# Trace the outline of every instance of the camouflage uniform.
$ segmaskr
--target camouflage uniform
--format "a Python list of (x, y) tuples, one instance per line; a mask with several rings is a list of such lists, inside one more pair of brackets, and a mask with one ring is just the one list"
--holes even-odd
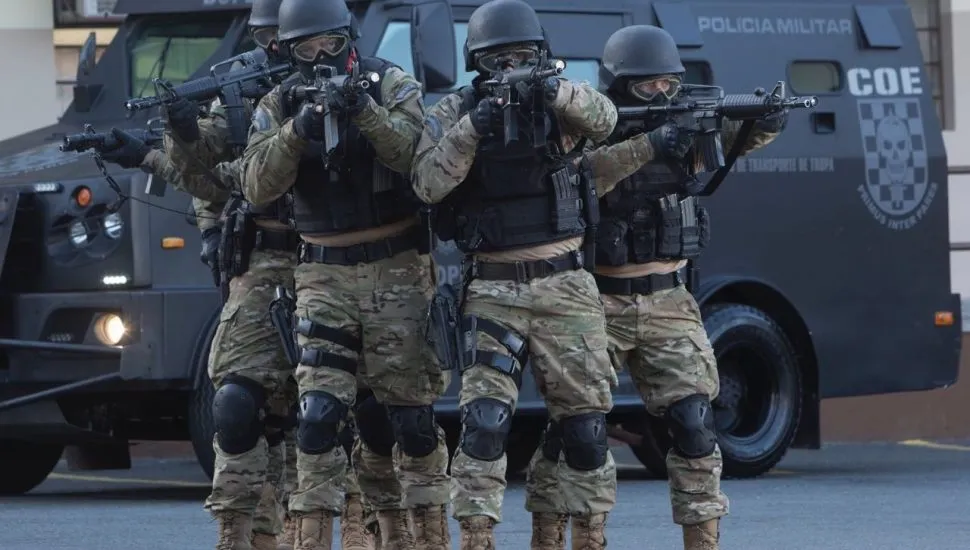
[[(532, 371), (552, 417), (558, 420), (603, 415), (612, 408), (611, 383), (614, 376), (608, 355), (603, 308), (591, 273), (576, 268), (525, 282), (473, 279), (466, 291), (464, 315), (495, 321), (528, 341)], [(439, 203), (467, 179), (481, 138), (466, 113), (462, 93), (447, 95), (427, 112), (424, 132), (417, 149), (412, 174), (415, 191), (425, 202)], [(487, 461), (470, 456), (462, 443), (452, 462), (454, 517), (462, 522), (462, 546), (489, 547), (492, 524), (501, 521), (507, 461), (503, 450), (497, 460)], [(558, 93), (549, 106), (557, 113), (563, 150), (570, 151), (585, 137), (598, 142), (609, 136), (617, 119), (613, 104), (589, 85), (560, 79)], [(607, 448), (602, 465), (584, 469), (567, 466), (561, 470), (559, 481), (568, 510), (579, 517), (603, 519), (615, 504), (616, 474), (612, 457)], [(463, 409), (463, 441), (470, 430), (464, 418), (471, 402), (485, 399), (500, 402), (511, 417), (520, 390), (514, 378), (480, 362), (462, 372), (460, 403)], [(580, 249), (582, 236), (552, 244), (566, 249), (543, 253), (540, 247), (510, 251), (521, 254), (519, 259), (537, 260)], [(479, 329), (477, 349), (509, 357), (511, 351), (492, 336)]]
[[(716, 360), (697, 303), (682, 283), (672, 288), (645, 294), (619, 295), (602, 295), (614, 368), (621, 369), (626, 364), (650, 414), (663, 417), (670, 405), (691, 396), (703, 395), (712, 401), (718, 396), (719, 383)], [(728, 514), (729, 502), (719, 487), (722, 465), (721, 451), (715, 443), (713, 453), (705, 457), (688, 459), (671, 449), (666, 456), (674, 523), (686, 526), (701, 524)], [(644, 133), (630, 139), (598, 148), (586, 154), (601, 197), (655, 158), (654, 151)], [(559, 489), (562, 459), (549, 443), (558, 437), (547, 432), (528, 467), (526, 508), (534, 512), (560, 515), (567, 514), (566, 497)], [(748, 153), (769, 144), (778, 134), (760, 130), (756, 125), (740, 154)], [(682, 261), (635, 264), (639, 273), (642, 267), (654, 273), (669, 273), (684, 266)], [(726, 121), (722, 136), (723, 147), (726, 152), (733, 146), (741, 123)], [(537, 546), (544, 550), (565, 547), (562, 543)], [(622, 276), (611, 272), (610, 277)], [(557, 454), (555, 461), (549, 454)]]
[[(327, 394), (338, 399), (346, 407), (354, 406), (360, 386), (350, 372), (354, 369), (375, 397), (358, 402), (356, 411), (358, 427), (366, 427), (371, 420), (387, 422), (388, 411), (429, 406), (444, 392), (448, 381), (430, 357), (421, 337), (431, 284), (426, 263), (413, 248), (383, 260), (347, 265), (307, 262), (296, 267), (297, 317), (334, 330), (359, 343), (359, 351), (317, 337), (298, 336), (301, 349), (323, 351), (352, 361), (347, 369), (301, 364), (295, 369), (301, 397)], [(385, 449), (364, 441), (361, 428), (351, 457), (365, 502), (376, 512), (385, 549), (411, 547), (407, 509), (414, 514), (414, 531), (419, 543), (426, 537), (447, 536), (447, 525), (428, 525), (419, 516), (430, 509), (446, 507), (448, 500), (447, 451), (444, 432), (435, 424), (437, 442), (426, 456), (409, 456), (393, 438)], [(254, 127), (245, 156), (244, 195), (255, 204), (264, 204), (276, 199), (294, 185), (307, 142), (296, 134), (291, 117), (286, 119), (279, 86), (262, 99), (254, 115)], [(353, 122), (375, 149), (379, 161), (395, 172), (407, 174), (423, 112), (420, 84), (401, 70), (392, 66), (381, 79), (382, 107), (366, 94), (367, 104)], [(297, 446), (298, 486), (290, 496), (290, 510), (301, 516), (301, 530), (313, 548), (326, 547), (331, 516), (341, 514), (346, 488), (347, 455), (339, 445), (323, 452), (307, 452)]]

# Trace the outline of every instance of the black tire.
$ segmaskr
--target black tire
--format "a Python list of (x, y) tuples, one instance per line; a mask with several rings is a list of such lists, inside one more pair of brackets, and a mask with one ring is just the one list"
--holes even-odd
[(0, 496), (12, 496), (21, 495), (30, 491), (42, 483), (55, 467), (60, 459), (64, 449), (63, 445), (44, 443), (39, 443), (17, 440), (0, 440)]
[[(713, 404), (719, 443), (724, 461), (723, 478), (754, 478), (771, 470), (784, 457), (794, 440), (800, 421), (803, 392), (801, 374), (793, 347), (781, 327), (762, 311), (748, 305), (724, 303), (703, 307), (705, 325), (717, 358), (720, 382), (720, 394)], [(623, 428), (635, 433), (649, 432), (642, 446), (630, 448), (647, 469), (661, 477), (667, 476), (664, 458), (672, 443), (664, 421), (645, 413), (641, 419)]]
[[(528, 465), (539, 444), (545, 425), (543, 420), (526, 417), (513, 418), (512, 428), (506, 444), (507, 469), (507, 476), (521, 473)], [(461, 428), (460, 424), (456, 422), (451, 422), (442, 425), (445, 432), (450, 457), (453, 457), (459, 445)]]
[(204, 333), (205, 337), (200, 340), (194, 353), (195, 363), (196, 389), (192, 391), (189, 401), (187, 418), (190, 440), (198, 462), (207, 476), (212, 479), (214, 471), (215, 452), (212, 445), (215, 432), (214, 422), (212, 416), (212, 405), (215, 389), (208, 375), (208, 365), (209, 355), (212, 339), (218, 325), (218, 313)]

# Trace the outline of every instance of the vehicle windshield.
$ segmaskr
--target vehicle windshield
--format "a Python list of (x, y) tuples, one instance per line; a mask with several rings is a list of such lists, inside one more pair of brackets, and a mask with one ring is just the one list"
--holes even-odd
[(154, 78), (162, 78), (176, 84), (186, 81), (218, 48), (231, 24), (233, 15), (228, 14), (193, 15), (193, 21), (187, 23), (184, 18), (161, 17), (147, 20), (136, 35), (130, 54), (130, 97), (143, 97), (156, 95), (152, 82)]

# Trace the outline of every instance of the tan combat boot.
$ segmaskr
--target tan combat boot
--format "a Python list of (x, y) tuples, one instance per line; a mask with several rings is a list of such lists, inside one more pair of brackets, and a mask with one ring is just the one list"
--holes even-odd
[(313, 513), (303, 513), (299, 514), (298, 519), (299, 523), (296, 534), (295, 550), (331, 550), (332, 546), (333, 530), (333, 515), (329, 512), (315, 512)]
[(371, 535), (374, 542), (374, 550), (382, 550), (383, 545), (379, 525), (376, 514), (372, 511), (365, 515), (365, 523), (367, 530)]
[(252, 550), (251, 540), (252, 526), (252, 516), (246, 514), (242, 514), (231, 512), (217, 512), (214, 515), (219, 524), (218, 538), (216, 550)]
[(298, 523), (294, 517), (289, 514), (287, 514), (284, 520), (283, 532), (279, 536), (277, 540), (278, 550), (294, 550)]
[(719, 519), (713, 519), (702, 523), (694, 525), (683, 525), (683, 532), (684, 550), (719, 550)]
[(460, 550), (496, 550), (496, 546), (493, 529), (495, 523), (489, 516), (470, 516), (460, 520)]
[(373, 536), (366, 528), (364, 521), (364, 511), (363, 504), (359, 495), (348, 495), (345, 501), (343, 512), (340, 519), (341, 545), (341, 550), (374, 550)]
[(567, 514), (544, 513), (533, 513), (532, 518), (532, 529), (531, 550), (565, 550), (565, 533), (569, 518)]
[(264, 533), (254, 533), (252, 535), (252, 540), (251, 544), (252, 550), (279, 550), (277, 542), (277, 537), (273, 535)]
[(414, 537), (409, 524), (407, 510), (381, 510), (377, 511), (377, 517), (381, 538), (382, 550), (414, 550), (415, 546)]
[(603, 513), (587, 516), (574, 516), (572, 519), (572, 550), (602, 550), (606, 548), (607, 543), (605, 535), (605, 529), (607, 514)]
[(415, 544), (422, 550), (451, 550), (451, 542), (448, 524), (446, 506), (418, 506), (410, 511), (415, 537)]

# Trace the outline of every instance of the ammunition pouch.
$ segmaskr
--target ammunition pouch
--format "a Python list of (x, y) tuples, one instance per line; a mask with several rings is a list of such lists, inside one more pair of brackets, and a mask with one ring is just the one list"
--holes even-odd
[[(326, 326), (303, 318), (298, 318), (294, 332), (305, 337), (328, 341), (359, 354), (363, 351), (362, 340), (354, 335), (345, 331)], [(358, 360), (350, 358), (321, 349), (304, 347), (300, 349), (299, 364), (311, 367), (326, 367), (341, 370), (351, 374), (356, 374)]]
[(281, 345), (288, 363), (294, 368), (298, 365), (300, 359), (297, 346), (293, 322), (296, 306), (295, 297), (283, 286), (277, 286), (275, 290), (275, 298), (270, 304), (269, 309), (271, 321), (281, 341)]
[(586, 225), (584, 237), (583, 253), (585, 268), (592, 273), (595, 265), (596, 249), (596, 238), (600, 221), (599, 201), (593, 179), (592, 170), (587, 158), (584, 156), (580, 161), (578, 178), (581, 195), (582, 214)]
[(224, 210), (225, 222), (219, 253), (220, 287), (224, 288), (224, 294), (227, 294), (229, 282), (234, 278), (248, 271), (251, 253), (255, 245), (257, 227), (252, 215), (249, 211), (249, 205), (239, 197), (234, 197), (229, 200)]

